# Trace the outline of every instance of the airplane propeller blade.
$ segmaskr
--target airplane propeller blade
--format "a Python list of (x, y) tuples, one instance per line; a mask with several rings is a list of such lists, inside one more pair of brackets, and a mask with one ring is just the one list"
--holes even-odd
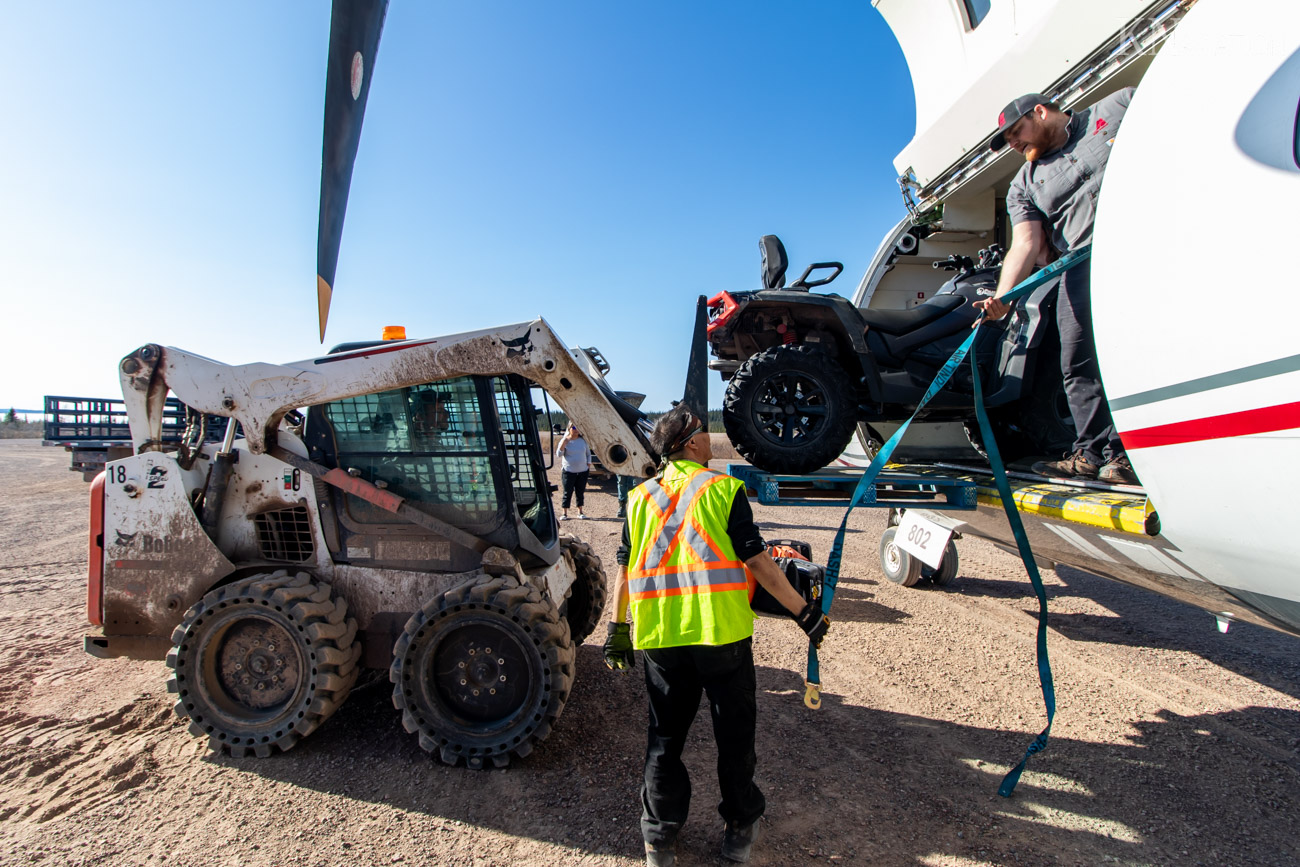
[(706, 334), (707, 322), (707, 298), (701, 294), (697, 301), (697, 309), (688, 364), (687, 376), (682, 400), (693, 412), (702, 414), (701, 418), (706, 418), (709, 410), (708, 401), (708, 377), (707, 362), (708, 346)]
[(384, 0), (333, 0), (327, 70), (318, 236), (317, 286), (320, 339), (323, 344), (332, 295), (352, 173), (358, 150), (367, 99), (388, 2)]

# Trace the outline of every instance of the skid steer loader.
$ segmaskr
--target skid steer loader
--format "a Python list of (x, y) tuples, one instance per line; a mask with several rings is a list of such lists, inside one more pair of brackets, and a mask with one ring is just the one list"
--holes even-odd
[[(528, 753), (548, 735), (566, 702), (574, 675), (575, 647), (601, 622), (606, 575), (589, 545), (557, 532), (531, 390), (541, 387), (580, 425), (602, 463), (619, 473), (645, 477), (657, 464), (642, 415), (588, 373), (543, 320), (432, 339), (344, 345), (326, 356), (285, 364), (226, 365), (170, 347), (144, 345), (119, 363), (134, 454), (111, 462), (92, 485), (88, 617), (100, 630), (84, 639), (91, 655), (166, 659), (176, 711), (213, 748), (239, 757), (289, 749), (323, 723), (344, 702), (362, 667), (387, 668), (403, 723), (425, 749), (447, 763), (499, 768)], [(187, 406), (195, 421), (189, 441), (163, 449), (160, 426), (169, 392)], [(208, 413), (229, 418), (224, 441), (210, 444), (201, 429)]]

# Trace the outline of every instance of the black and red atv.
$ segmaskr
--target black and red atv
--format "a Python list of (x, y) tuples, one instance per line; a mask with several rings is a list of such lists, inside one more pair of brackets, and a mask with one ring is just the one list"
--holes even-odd
[[(809, 291), (832, 282), (844, 269), (837, 261), (810, 265), (799, 279), (786, 287), (787, 254), (779, 238), (771, 234), (761, 238), (762, 290), (717, 294), (708, 301), (707, 337), (713, 358), (708, 364), (727, 381), (722, 414), (727, 434), (742, 456), (761, 469), (778, 474), (801, 474), (826, 466), (847, 448), (859, 424), (878, 442), (875, 425), (898, 424), (910, 417), (938, 371), (968, 334), (979, 313), (971, 304), (993, 294), (1000, 271), (1001, 250), (995, 246), (980, 251), (978, 261), (956, 255), (933, 265), (957, 272), (936, 294), (912, 308), (896, 310), (860, 309), (842, 296)], [(1053, 318), (1057, 281), (1050, 281), (1016, 306), (1010, 317), (983, 325), (973, 348), (1000, 450), (1005, 459), (1065, 452), (1075, 438), (1059, 370), (1059, 340)], [(970, 368), (964, 364), (917, 420), (963, 423), (975, 449), (982, 450), (975, 419)], [(826, 270), (830, 276), (809, 279)]]

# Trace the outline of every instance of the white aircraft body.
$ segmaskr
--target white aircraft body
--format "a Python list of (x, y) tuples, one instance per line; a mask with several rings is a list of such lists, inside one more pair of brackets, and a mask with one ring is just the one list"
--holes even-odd
[(1300, 541), (1290, 524), (1300, 480), (1300, 279), (1265, 253), (1264, 238), (1300, 238), (1300, 5), (1290, 0), (1238, 0), (1197, 4), (1159, 55), (1137, 90), (1108, 166), (1095, 231), (1093, 298), (1098, 352), (1115, 421), (1134, 465), (1161, 517), (1163, 535), (1180, 546), (1186, 564), (1212, 582), (1294, 626), (1300, 622)]
[[(1010, 240), (1003, 199), (1023, 157), (1007, 148), (995, 154), (986, 147), (1002, 105), (1024, 92), (1042, 92), (1068, 109), (1085, 107), (1123, 86), (1138, 88), (1116, 138), (1099, 201), (1093, 249), (1093, 317), (1103, 377), (1116, 424), (1160, 522), (1143, 535), (1098, 531), (1087, 537), (1063, 523), (1030, 533), (1045, 557), (1155, 589), (1220, 615), (1222, 625), (1238, 617), (1300, 634), (1300, 534), (1291, 535), (1292, 494), (1300, 491), (1300, 338), (1300, 282), (1264, 241), (1300, 238), (1300, 4), (1292, 0), (1163, 0), (876, 0), (909, 62), (916, 94), (917, 134), (895, 161), (910, 214), (884, 239), (853, 300), (860, 308), (907, 308), (932, 296), (946, 278), (929, 267), (936, 260)], [(914, 458), (945, 451), (965, 439), (959, 425), (919, 425), (908, 437)], [(860, 463), (865, 443), (856, 443), (843, 462)]]

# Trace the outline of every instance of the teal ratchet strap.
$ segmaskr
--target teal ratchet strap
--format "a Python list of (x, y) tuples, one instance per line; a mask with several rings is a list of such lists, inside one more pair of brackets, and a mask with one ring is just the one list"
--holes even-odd
[[(880, 449), (857, 484), (835, 537), (826, 567), (821, 604), (823, 614), (829, 614), (839, 576), (846, 526), (853, 509), (867, 500), (876, 478), (887, 462), (916, 415), (943, 388), (966, 355), (973, 343), (978, 330), (973, 328), (970, 334), (945, 364), (927, 390), (912, 417), (905, 421)], [(814, 711), (820, 707), (820, 678), (817, 648), (810, 642), (808, 653), (805, 704)]]
[[(1048, 613), (1045, 591), (1020, 517), (1015, 505), (1005, 471), (985, 409), (976, 356), (971, 356), (976, 415), (1002, 503), (1039, 604), (1039, 617), (1037, 633), (1037, 664), (1047, 715), (1047, 725), (1031, 744), (1020, 762), (1004, 778), (998, 790), (1000, 796), (1009, 797), (1013, 792), (1030, 758), (1045, 749), (1055, 713), (1055, 692), (1046, 643)], [(822, 607), (824, 613), (829, 614), (840, 569), (845, 531), (851, 511), (867, 499), (867, 494), (911, 423), (925, 406), (947, 383), (972, 346), (983, 318), (937, 374), (915, 411), (879, 450), (857, 485), (835, 537), (826, 568)], [(1090, 245), (1068, 254), (1028, 277), (1002, 298), (1005, 303), (1014, 302), (1087, 259), (1090, 254)], [(820, 677), (817, 648), (809, 644), (805, 704), (814, 710), (820, 707)]]

